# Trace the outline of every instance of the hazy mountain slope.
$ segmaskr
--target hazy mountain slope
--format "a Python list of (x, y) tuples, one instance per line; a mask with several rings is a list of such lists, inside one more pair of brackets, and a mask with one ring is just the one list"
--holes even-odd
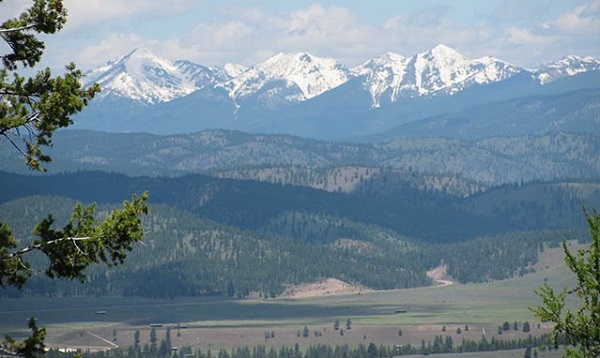
[(395, 128), (385, 133), (380, 137), (422, 137), (426, 136), (439, 137), (443, 136), (470, 140), (498, 136), (543, 135), (552, 131), (562, 131), (576, 133), (600, 134), (600, 89), (562, 93), (557, 95), (528, 97), (507, 101), (488, 104), (453, 113), (406, 124)]
[(305, 186), (332, 192), (339, 192), (378, 197), (382, 197), (410, 188), (428, 192), (433, 195), (439, 193), (440, 197), (447, 196), (465, 197), (489, 188), (487, 184), (467, 179), (457, 174), (445, 173), (424, 173), (402, 169), (386, 167), (371, 167), (348, 165), (344, 166), (321, 168), (312, 168), (299, 166), (247, 168), (239, 168), (211, 173), (212, 175), (222, 178), (229, 178), (245, 180), (255, 180), (281, 184)]
[[(551, 133), (543, 136), (499, 137), (472, 141), (444, 138), (399, 138), (376, 144), (334, 143), (281, 135), (259, 135), (233, 131), (216, 130), (184, 135), (160, 136), (145, 134), (116, 134), (65, 130), (57, 133), (54, 139), (55, 146), (47, 151), (55, 160), (47, 166), (50, 172), (85, 170), (101, 170), (131, 175), (174, 176), (190, 173), (225, 173), (239, 170), (249, 172), (254, 169), (271, 169), (275, 172), (270, 181), (277, 181), (277, 172), (293, 174), (295, 169), (298, 176), (307, 175), (318, 181), (320, 169), (356, 166), (375, 168), (387, 168), (408, 178), (414, 174), (417, 178), (432, 177), (461, 179), (485, 187), (507, 183), (538, 180), (546, 181), (570, 177), (583, 178), (600, 178), (600, 162), (597, 155), (600, 151), (600, 136), (585, 134)], [(5, 150), (0, 150), (0, 170), (28, 173), (18, 152), (7, 146)], [(319, 187), (319, 183), (297, 178), (281, 182)], [(242, 176), (246, 179), (268, 180), (257, 171), (255, 177)]]

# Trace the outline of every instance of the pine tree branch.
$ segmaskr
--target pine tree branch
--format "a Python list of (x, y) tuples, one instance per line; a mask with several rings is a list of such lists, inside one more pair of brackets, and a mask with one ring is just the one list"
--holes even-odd
[(41, 250), (44, 245), (51, 244), (56, 244), (65, 241), (72, 241), (79, 251), (82, 252), (76, 244), (76, 241), (83, 241), (91, 239), (91, 237), (68, 237), (66, 238), (62, 238), (49, 241), (33, 245), (28, 246), (21, 249), (1, 256), (0, 260), (4, 260), (13, 258), (18, 257), (35, 250)]

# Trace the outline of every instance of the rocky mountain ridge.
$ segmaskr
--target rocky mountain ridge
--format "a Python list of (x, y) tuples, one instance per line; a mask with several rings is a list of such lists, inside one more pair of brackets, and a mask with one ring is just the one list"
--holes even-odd
[(232, 64), (208, 67), (185, 60), (170, 61), (155, 55), (144, 49), (136, 49), (118, 59), (111, 61), (86, 73), (86, 83), (98, 82), (104, 90), (102, 97), (113, 96), (127, 98), (149, 105), (170, 101), (207, 87), (226, 89), (229, 98), (237, 104), (240, 98), (249, 97), (279, 81), (284, 83), (269, 89), (269, 95), (276, 96), (282, 92), (280, 86), (295, 88), (292, 95), (287, 94), (287, 102), (299, 102), (313, 98), (358, 77), (373, 98), (372, 107), (379, 107), (381, 96), (387, 95), (391, 102), (396, 102), (399, 96), (424, 96), (440, 94), (454, 94), (474, 84), (482, 84), (502, 81), (520, 72), (529, 73), (541, 83), (546, 84), (560, 78), (584, 72), (600, 70), (600, 60), (589, 57), (568, 56), (542, 66), (535, 70), (529, 70), (489, 56), (471, 60), (446, 45), (437, 45), (431, 50), (407, 57), (391, 52), (369, 60), (360, 65), (350, 69), (332, 58), (321, 58), (308, 53), (279, 53), (256, 65), (249, 67)]

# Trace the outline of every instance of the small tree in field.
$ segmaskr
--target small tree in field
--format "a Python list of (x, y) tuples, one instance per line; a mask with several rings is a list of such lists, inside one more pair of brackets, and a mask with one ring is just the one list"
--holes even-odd
[(303, 331), (303, 335), (301, 335), (305, 338), (309, 337), (310, 332), (307, 326), (305, 324)]
[[(600, 357), (600, 213), (594, 209), (591, 216), (584, 207), (584, 212), (592, 239), (592, 243), (586, 248), (578, 250), (575, 254), (568, 250), (566, 242), (562, 242), (565, 255), (565, 262), (568, 268), (575, 274), (577, 281), (576, 287), (570, 289), (566, 287), (558, 294), (547, 284), (543, 285), (535, 292), (542, 298), (543, 304), (530, 310), (544, 322), (551, 322), (555, 324), (553, 331), (554, 346), (557, 346), (557, 338), (559, 334), (564, 335), (566, 343), (573, 346), (566, 348), (566, 357)], [(565, 307), (565, 298), (573, 293), (579, 301), (578, 309), (573, 311)]]

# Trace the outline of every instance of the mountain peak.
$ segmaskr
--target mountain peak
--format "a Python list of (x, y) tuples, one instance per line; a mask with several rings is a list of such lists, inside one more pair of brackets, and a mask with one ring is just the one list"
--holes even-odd
[(154, 54), (145, 48), (136, 48), (114, 62), (128, 63), (126, 64), (131, 65), (136, 65), (142, 63), (159, 63), (164, 66), (165, 65), (174, 67), (174, 64), (170, 61), (159, 57)]
[(452, 48), (442, 44), (438, 44), (430, 50), (424, 53), (426, 54), (430, 54), (436, 57), (451, 58), (464, 58), (464, 56), (457, 51)]
[(573, 55), (566, 56), (558, 60), (544, 65), (535, 73), (540, 83), (545, 84), (566, 76), (572, 76), (580, 73), (600, 70), (600, 59), (596, 59), (592, 57), (581, 57)]
[(155, 56), (146, 48), (134, 48), (134, 49), (124, 56), (124, 57), (139, 56)]
[(400, 62), (405, 60), (405, 57), (397, 53), (391, 52), (387, 52), (380, 56), (372, 59), (366, 62), (365, 63), (365, 64), (370, 63), (375, 64), (375, 63), (379, 64), (392, 63)]
[(388, 52), (380, 56), (370, 59), (362, 64), (352, 69), (352, 71), (355, 75), (360, 76), (372, 71), (377, 68), (382, 69), (386, 68), (393, 73), (398, 67), (398, 66), (402, 67), (406, 66), (403, 63), (405, 62), (406, 58), (399, 54), (392, 52)]
[[(189, 78), (179, 64), (155, 55), (145, 48), (136, 48), (127, 54), (96, 69), (91, 71), (86, 74), (88, 82), (98, 82), (104, 90), (101, 94), (101, 98), (109, 95), (129, 98), (145, 105), (166, 102), (178, 97), (188, 94), (197, 89), (195, 78)], [(188, 62), (187, 67), (191, 67)]]
[[(350, 76), (350, 71), (334, 59), (318, 57), (306, 52), (286, 53), (281, 52), (252, 67), (235, 78), (221, 86), (227, 89), (231, 98), (237, 103), (237, 99), (246, 97), (267, 88), (267, 84), (279, 81), (285, 81), (285, 89), (281, 88), (281, 93), (288, 93), (286, 102), (297, 102), (311, 98), (340, 85), (348, 80)], [(270, 89), (270, 95), (278, 91), (274, 89)]]
[(339, 65), (336, 60), (329, 58), (324, 58), (318, 57), (306, 52), (287, 53), (281, 52), (254, 66), (261, 69), (278, 69), (278, 71), (283, 71), (287, 73), (302, 71), (304, 68), (314, 66), (328, 66), (334, 63)]
[(265, 61), (273, 60), (271, 61), (285, 61), (296, 60), (306, 62), (312, 62), (313, 57), (316, 57), (311, 54), (307, 52), (294, 52), (288, 53), (284, 52), (280, 52)]
[(392, 102), (396, 102), (402, 97), (410, 97), (443, 94), (454, 94), (476, 83), (480, 84), (501, 81), (522, 70), (518, 68), (491, 57), (470, 60), (455, 50), (443, 44), (439, 44), (429, 50), (406, 58), (394, 53), (388, 53), (376, 58), (372, 59), (353, 69), (353, 73), (364, 78), (363, 87), (370, 92), (372, 99), (372, 107), (380, 107), (382, 99), (386, 98)]

